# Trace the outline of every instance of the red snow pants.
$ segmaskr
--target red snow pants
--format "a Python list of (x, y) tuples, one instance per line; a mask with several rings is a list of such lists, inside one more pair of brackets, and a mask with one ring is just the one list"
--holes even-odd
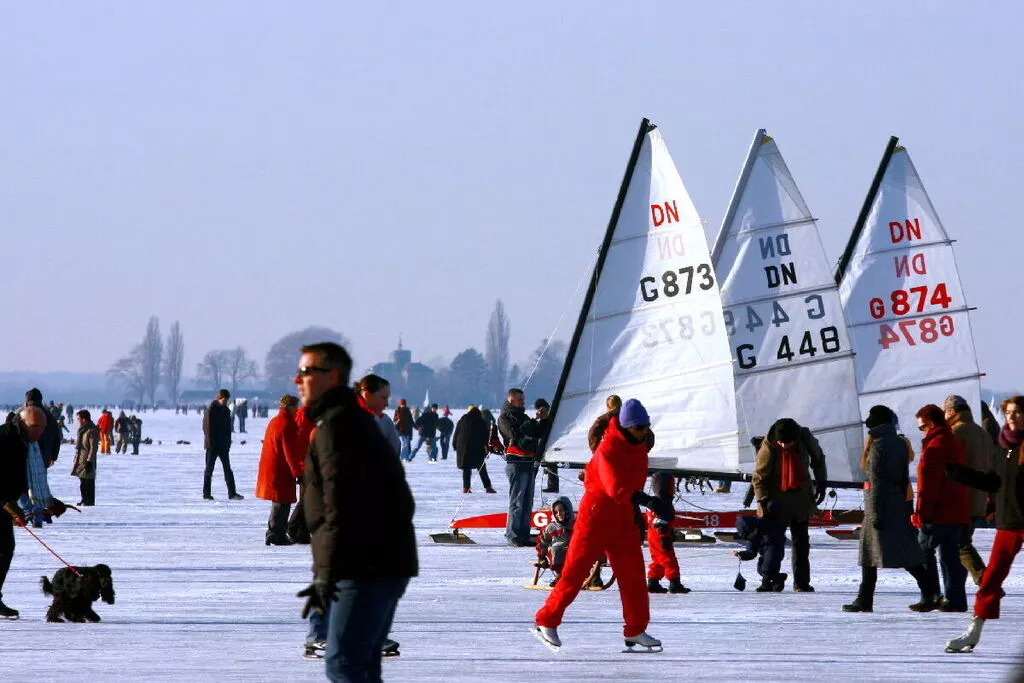
[(1024, 545), (1024, 530), (1009, 530), (997, 529), (992, 548), (988, 565), (985, 570), (975, 598), (974, 615), (984, 619), (998, 619), (1000, 610), (1000, 589), (1010, 570), (1013, 561)]
[(654, 524), (649, 518), (647, 533), (647, 541), (651, 556), (651, 562), (648, 566), (647, 578), (659, 580), (665, 578), (671, 580), (680, 578), (680, 571), (673, 545), (673, 532), (669, 524)]
[(577, 596), (593, 565), (605, 553), (618, 582), (624, 620), (623, 635), (629, 638), (645, 631), (650, 621), (649, 598), (644, 577), (644, 558), (638, 537), (631, 504), (617, 504), (606, 498), (589, 504), (586, 494), (581, 502), (580, 511), (569, 546), (565, 564), (558, 582), (535, 617), (536, 625), (555, 628), (560, 625), (565, 611)]

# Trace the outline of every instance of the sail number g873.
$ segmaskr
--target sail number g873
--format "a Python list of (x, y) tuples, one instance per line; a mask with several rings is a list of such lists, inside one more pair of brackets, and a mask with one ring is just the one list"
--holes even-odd
[(662, 295), (670, 298), (682, 294), (690, 294), (693, 290), (695, 275), (697, 280), (697, 286), (700, 290), (707, 291), (713, 288), (715, 284), (713, 272), (710, 264), (702, 263), (695, 266), (688, 266), (673, 270), (667, 270), (661, 275), (659, 284), (659, 279), (652, 276), (645, 276), (640, 279), (639, 284), (641, 295), (645, 302), (654, 302)]

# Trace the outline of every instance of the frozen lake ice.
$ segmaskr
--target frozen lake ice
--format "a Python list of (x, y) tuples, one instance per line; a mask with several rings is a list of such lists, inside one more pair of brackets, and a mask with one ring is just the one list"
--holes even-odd
[[(504, 464), (493, 456), (488, 462), (498, 495), (485, 495), (474, 477), (474, 494), (462, 495), (460, 474), (452, 458), (430, 465), (422, 450), (406, 471), (416, 499), (421, 571), (400, 603), (392, 636), (401, 643), (401, 657), (384, 660), (387, 681), (672, 681), (697, 677), (712, 680), (838, 680), (989, 681), (1010, 679), (1023, 660), (1024, 582), (1019, 569), (1010, 574), (1001, 620), (987, 624), (980, 647), (971, 655), (944, 654), (943, 644), (964, 630), (969, 615), (910, 612), (906, 606), (919, 598), (911, 577), (900, 570), (881, 571), (874, 614), (844, 614), (840, 605), (853, 599), (859, 579), (856, 542), (837, 540), (812, 529), (812, 594), (757, 594), (754, 563), (743, 563), (748, 589), (740, 593), (731, 588), (738, 567), (727, 543), (676, 547), (689, 595), (654, 595), (650, 633), (664, 642), (663, 654), (623, 655), (618, 590), (582, 593), (565, 615), (562, 652), (552, 654), (528, 633), (534, 613), (548, 594), (521, 588), (532, 578), (533, 550), (506, 547), (501, 531), (470, 531), (477, 545), (436, 545), (427, 534), (444, 530), (452, 518), (505, 510)], [(214, 502), (201, 500), (203, 457), (200, 415), (144, 414), (144, 434), (163, 445), (142, 446), (140, 455), (100, 455), (96, 507), (70, 512), (38, 534), (71, 564), (107, 563), (113, 570), (118, 603), (95, 607), (104, 620), (97, 624), (47, 624), (42, 620), (49, 601), (39, 590), (39, 578), (63, 566), (23, 530), (16, 529), (17, 550), (4, 590), (4, 601), (22, 612), (20, 621), (0, 623), (0, 658), (8, 681), (324, 681), (323, 664), (300, 657), (307, 624), (298, 617), (302, 602), (293, 595), (310, 581), (309, 546), (266, 547), (262, 539), (270, 504), (252, 497), (265, 419), (248, 420), (248, 435), (236, 434), (231, 460), (244, 501), (227, 501), (220, 466), (214, 474)], [(49, 478), (54, 494), (71, 504), (78, 501), (78, 480), (69, 476), (73, 447), (66, 445)], [(693, 505), (719, 510), (739, 508), (745, 484), (728, 494), (682, 494)], [(578, 502), (582, 489), (571, 472), (563, 478), (562, 491)], [(975, 540), (986, 559), (994, 531), (980, 529)], [(858, 507), (860, 493), (840, 491), (839, 506)], [(374, 511), (369, 509), (358, 523), (374, 524)]]

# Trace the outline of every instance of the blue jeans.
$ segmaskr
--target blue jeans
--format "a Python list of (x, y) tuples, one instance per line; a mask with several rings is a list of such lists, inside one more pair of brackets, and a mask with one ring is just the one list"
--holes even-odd
[[(963, 525), (945, 524), (933, 524), (928, 526), (930, 534), (923, 527), (919, 533), (919, 542), (925, 555), (925, 567), (930, 576), (931, 585), (938, 586), (939, 569), (940, 565), (945, 596), (953, 608), (965, 608), (967, 604), (965, 584), (967, 572), (959, 560), (959, 543), (963, 533)], [(936, 548), (939, 552), (939, 563), (936, 562)]]
[(509, 484), (509, 507), (505, 534), (508, 541), (514, 543), (526, 543), (530, 542), (532, 509), (537, 466), (533, 461), (506, 462), (506, 474)]
[(428, 457), (431, 460), (437, 460), (437, 442), (436, 437), (426, 437), (420, 435), (415, 446), (412, 450), (408, 459), (411, 461), (425, 441), (429, 440)]
[(321, 613), (316, 610), (312, 610), (308, 617), (309, 629), (305, 643), (311, 645), (318, 641), (326, 641), (328, 633), (328, 619), (329, 613)]
[(451, 433), (445, 435), (441, 435), (439, 439), (441, 451), (441, 456), (443, 460), (446, 460), (447, 458), (450, 445)]
[(326, 671), (329, 680), (337, 682), (381, 682), (381, 648), (390, 630), (396, 607), (408, 584), (409, 578), (380, 578), (378, 579), (340, 580), (335, 587), (336, 593), (329, 607), (327, 647), (325, 655)]
[(411, 460), (410, 451), (412, 435), (399, 435), (401, 444), (400, 455), (400, 460), (407, 461)]

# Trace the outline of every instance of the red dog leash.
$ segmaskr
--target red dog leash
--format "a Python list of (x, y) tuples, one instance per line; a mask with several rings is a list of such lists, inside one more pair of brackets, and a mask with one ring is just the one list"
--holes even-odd
[(19, 521), (14, 522), (26, 531), (45, 548), (66, 566), (76, 575), (80, 576), (80, 575), (76, 568), (70, 564), (59, 555), (35, 534), (27, 525)]

